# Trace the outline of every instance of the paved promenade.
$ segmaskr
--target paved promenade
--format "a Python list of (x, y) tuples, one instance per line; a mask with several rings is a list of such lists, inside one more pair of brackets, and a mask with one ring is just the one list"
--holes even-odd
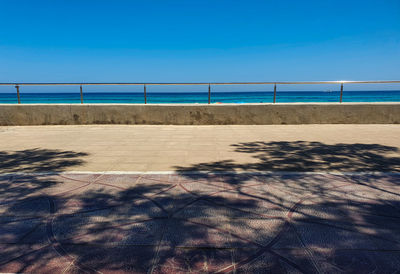
[(82, 126), (0, 127), (0, 272), (61, 273), (276, 273), (395, 273), (400, 267), (400, 125), (309, 125), (305, 126)]
[(319, 125), (243, 126), (120, 126), (52, 126), (0, 127), (0, 171), (5, 172), (79, 171), (181, 171), (185, 170), (226, 171), (331, 171), (400, 171), (400, 125)]
[(400, 269), (400, 175), (349, 175), (345, 176), (325, 174), (269, 175), (258, 176), (241, 174), (221, 175), (150, 175), (64, 174), (54, 176), (36, 175), (0, 176), (1, 193), (0, 240), (0, 272), (67, 273), (82, 273), (86, 272), (111, 273), (129, 272), (142, 273), (234, 272), (247, 273), (394, 273)]

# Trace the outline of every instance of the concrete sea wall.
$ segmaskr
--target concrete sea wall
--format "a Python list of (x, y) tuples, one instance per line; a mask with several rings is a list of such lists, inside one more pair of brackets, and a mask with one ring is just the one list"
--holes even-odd
[(292, 104), (239, 104), (201, 105), (197, 104), (183, 105), (161, 105), (109, 104), (85, 104), (81, 105), (65, 104), (28, 104), (14, 105), (4, 104), (0, 105), (0, 125), (52, 125), (87, 124), (158, 124), (189, 125), (250, 124), (259, 125), (264, 124), (400, 124), (400, 103), (294, 103)]

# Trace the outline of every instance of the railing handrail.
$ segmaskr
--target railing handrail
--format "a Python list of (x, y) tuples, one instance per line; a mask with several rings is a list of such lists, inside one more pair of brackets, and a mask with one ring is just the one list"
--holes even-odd
[(75, 85), (80, 86), (80, 100), (83, 105), (83, 95), (82, 86), (95, 85), (143, 85), (144, 89), (144, 103), (147, 104), (146, 86), (153, 85), (208, 85), (208, 104), (212, 103), (211, 102), (211, 85), (274, 85), (273, 103), (276, 103), (277, 89), (277, 85), (294, 84), (340, 84), (340, 98), (339, 102), (342, 103), (343, 99), (343, 84), (369, 84), (376, 83), (374, 84), (393, 83), (400, 83), (400, 80), (384, 80), (362, 81), (356, 81), (340, 80), (338, 81), (301, 81), (291, 82), (285, 81), (263, 82), (210, 82), (178, 83), (180, 82), (172, 83), (156, 83), (152, 82), (134, 83), (68, 83), (26, 83), (22, 82), (4, 83), (0, 83), (0, 86), (13, 85), (16, 87), (17, 92), (18, 104), (21, 104), (19, 86), (38, 86)]
[(257, 85), (290, 84), (288, 85), (295, 84), (353, 84), (369, 84), (400, 83), (400, 80), (371, 80), (367, 81), (347, 80), (339, 80), (337, 81), (279, 81), (257, 82), (169, 82), (140, 82), (107, 82), (103, 83), (89, 82), (85, 83), (85, 82), (78, 83), (78, 82), (73, 83), (49, 82), (36, 83), (20, 82), (4, 83), (0, 83), (0, 85), (4, 86), (9, 85), (27, 85), (25, 86), (32, 85), (30, 86), (40, 85), (44, 86), (45, 85)]

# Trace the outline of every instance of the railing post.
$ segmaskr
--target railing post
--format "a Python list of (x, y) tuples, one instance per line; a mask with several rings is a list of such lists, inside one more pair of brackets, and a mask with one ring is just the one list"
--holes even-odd
[(211, 90), (210, 85), (209, 83), (208, 90), (208, 104), (210, 104), (211, 100)]
[(274, 92), (273, 103), (276, 103), (276, 84), (274, 84)]
[(15, 86), (17, 91), (18, 104), (21, 104), (20, 97), (19, 86), (17, 85)]
[(343, 93), (343, 83), (341, 83), (340, 97), (340, 103), (342, 103)]
[(146, 85), (144, 85), (144, 103), (147, 104), (147, 96), (146, 89)]
[(81, 104), (83, 104), (83, 96), (82, 85), (80, 85), (80, 96)]

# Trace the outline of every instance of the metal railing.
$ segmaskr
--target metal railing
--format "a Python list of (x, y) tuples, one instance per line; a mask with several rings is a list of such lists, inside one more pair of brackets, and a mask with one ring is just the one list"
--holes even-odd
[(343, 99), (343, 85), (346, 84), (399, 84), (400, 80), (375, 80), (371, 81), (304, 81), (288, 82), (284, 81), (266, 82), (212, 82), (206, 83), (202, 82), (188, 83), (131, 83), (0, 83), (0, 86), (15, 86), (17, 92), (18, 104), (21, 104), (20, 93), (19, 86), (80, 86), (80, 96), (81, 104), (83, 104), (83, 86), (90, 86), (97, 85), (101, 86), (112, 85), (143, 85), (144, 89), (143, 93), (144, 95), (144, 104), (147, 104), (147, 97), (146, 86), (155, 85), (208, 85), (208, 104), (212, 103), (211, 102), (211, 86), (213, 85), (217, 86), (218, 85), (274, 85), (273, 103), (276, 103), (277, 91), (277, 85), (301, 85), (308, 84), (306, 85), (321, 84), (340, 84), (340, 97), (339, 102), (342, 103)]

